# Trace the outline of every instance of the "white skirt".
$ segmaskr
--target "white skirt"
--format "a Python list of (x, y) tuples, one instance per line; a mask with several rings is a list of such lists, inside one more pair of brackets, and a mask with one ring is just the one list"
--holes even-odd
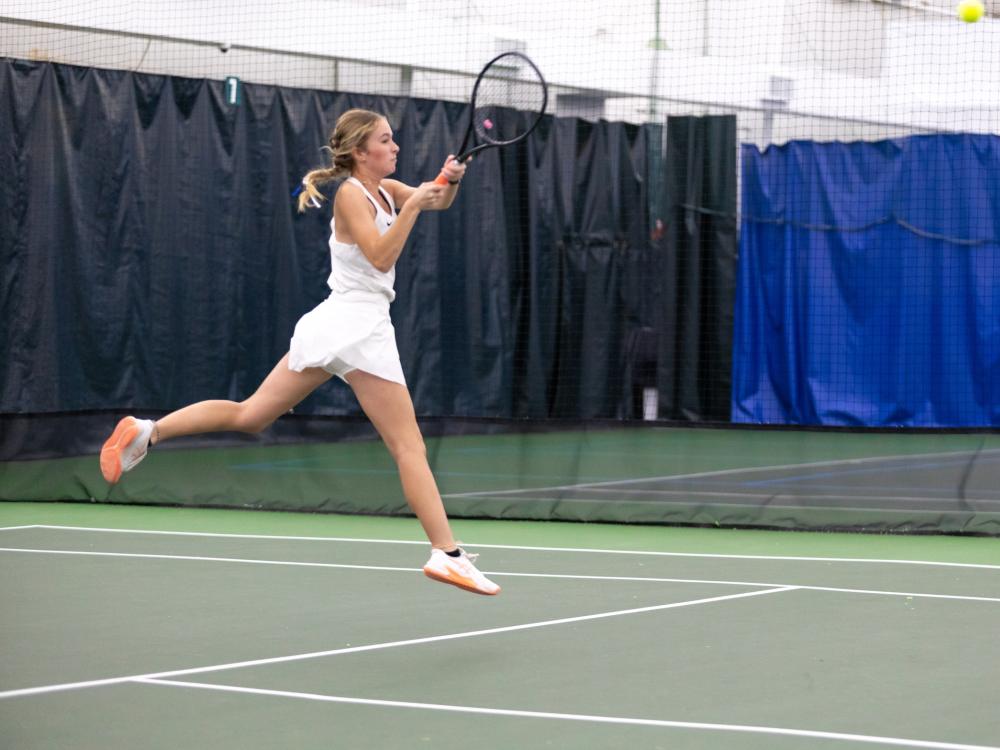
[(299, 372), (308, 367), (319, 367), (343, 379), (350, 372), (357, 369), (400, 384), (406, 385), (397, 348), (394, 330), (389, 314), (389, 301), (381, 294), (357, 293), (346, 295), (334, 293), (301, 318), (296, 325), (289, 348), (289, 368)]

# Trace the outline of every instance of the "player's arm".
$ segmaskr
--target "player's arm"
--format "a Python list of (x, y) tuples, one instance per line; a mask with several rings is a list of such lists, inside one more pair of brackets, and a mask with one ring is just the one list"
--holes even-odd
[(415, 190), (415, 188), (397, 180), (387, 179), (383, 179), (381, 184), (392, 197), (393, 202), (397, 209), (401, 209)]
[[(443, 187), (439, 201), (429, 208), (429, 210), (445, 210), (451, 206), (458, 192), (458, 185), (465, 173), (466, 163), (453, 162), (454, 156), (449, 154), (442, 171), (449, 180), (449, 184)], [(396, 206), (402, 208), (416, 189), (399, 181), (386, 179), (381, 183), (390, 193)]]
[(400, 254), (420, 212), (431, 208), (438, 202), (445, 189), (433, 183), (425, 183), (412, 190), (392, 225), (385, 234), (380, 235), (375, 225), (373, 207), (361, 190), (352, 184), (346, 183), (338, 190), (334, 206), (336, 226), (343, 229), (348, 241), (358, 245), (365, 256), (374, 267), (384, 273), (392, 268)]

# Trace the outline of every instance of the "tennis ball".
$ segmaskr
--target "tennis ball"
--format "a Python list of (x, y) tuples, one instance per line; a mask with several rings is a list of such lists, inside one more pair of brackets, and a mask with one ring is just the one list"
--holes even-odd
[(958, 17), (963, 21), (967, 23), (973, 23), (978, 21), (984, 13), (985, 9), (982, 0), (962, 0), (958, 3), (957, 10)]

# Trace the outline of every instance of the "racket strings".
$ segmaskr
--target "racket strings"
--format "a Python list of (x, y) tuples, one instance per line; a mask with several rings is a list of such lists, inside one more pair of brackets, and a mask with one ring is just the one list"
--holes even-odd
[(476, 88), (473, 121), (478, 137), (487, 143), (502, 144), (516, 140), (534, 127), (535, 122), (545, 108), (546, 100), (545, 84), (532, 65), (523, 65), (520, 59), (512, 55), (498, 58), (483, 73)]
[(511, 75), (497, 75), (503, 70), (493, 71), (488, 70), (479, 83), (475, 98), (474, 123), (479, 139), (490, 143), (501, 144), (516, 140), (533, 127), (545, 106), (546, 94), (543, 82), (537, 77), (518, 78)]

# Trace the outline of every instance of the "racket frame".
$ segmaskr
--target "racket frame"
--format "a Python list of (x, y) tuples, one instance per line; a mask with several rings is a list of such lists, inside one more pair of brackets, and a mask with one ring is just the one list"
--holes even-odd
[[(521, 52), (509, 51), (498, 55), (486, 63), (477, 77), (472, 92), (469, 105), (469, 122), (462, 143), (454, 160), (462, 164), (476, 153), (491, 147), (499, 147), (513, 145), (526, 139), (534, 130), (546, 112), (548, 101), (548, 86), (541, 72), (533, 61)], [(480, 85), (493, 65), (502, 59), (514, 56), (527, 65), (534, 71), (542, 91), (542, 102), (535, 118), (530, 127), (516, 137), (506, 141), (474, 143), (473, 147), (466, 149), (476, 130), (475, 123), (476, 101)], [(443, 185), (449, 182), (442, 172), (434, 181)]]

